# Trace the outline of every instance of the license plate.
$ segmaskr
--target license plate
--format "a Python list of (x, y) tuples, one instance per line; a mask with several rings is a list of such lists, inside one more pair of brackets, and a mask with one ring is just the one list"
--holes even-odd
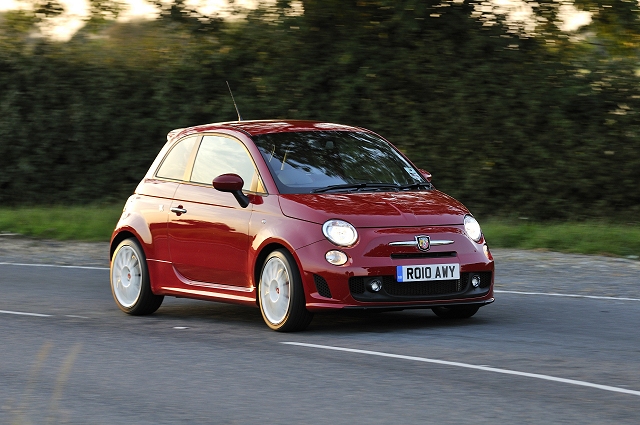
[(398, 282), (427, 281), (447, 280), (460, 279), (460, 264), (434, 264), (432, 265), (421, 265), (397, 266), (396, 278)]

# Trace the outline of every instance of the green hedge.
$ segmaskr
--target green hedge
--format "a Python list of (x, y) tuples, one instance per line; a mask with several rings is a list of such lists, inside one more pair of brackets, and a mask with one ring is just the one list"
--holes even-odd
[(525, 37), (511, 33), (501, 22), (489, 27), (473, 16), (474, 2), (305, 0), (305, 14), (296, 16), (282, 1), (279, 8), (262, 7), (242, 21), (197, 20), (178, 2), (155, 22), (123, 24), (104, 22), (89, 27), (66, 44), (28, 37), (33, 24), (24, 13), (4, 13), (0, 26), (0, 200), (4, 205), (123, 201), (134, 188), (173, 128), (236, 119), (225, 81), (229, 81), (244, 119), (307, 118), (364, 126), (379, 132), (410, 155), (416, 164), (432, 172), (436, 186), (464, 202), (477, 215), (525, 216), (536, 220), (599, 217), (633, 217), (640, 212), (640, 123), (636, 115), (640, 105), (640, 80), (635, 74), (636, 62), (585, 42), (571, 42), (558, 33), (551, 44), (543, 37)]

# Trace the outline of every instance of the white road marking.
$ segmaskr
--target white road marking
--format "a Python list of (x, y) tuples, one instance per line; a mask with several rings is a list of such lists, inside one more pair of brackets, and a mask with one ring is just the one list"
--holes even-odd
[[(608, 300), (627, 301), (640, 301), (640, 298), (621, 297), (599, 296), (572, 294), (555, 293), (535, 292), (520, 291), (500, 290), (495, 289), (494, 293), (506, 293), (524, 295), (535, 295), (556, 296), (561, 297), (582, 298)], [(111, 270), (107, 267), (85, 266), (63, 265), (47, 264), (25, 263), (0, 262), (0, 265), (22, 266), (35, 267), (49, 267), (62, 268), (77, 269), (100, 270)]]
[(546, 375), (484, 366), (426, 358), (393, 354), (389, 353), (322, 345), (293, 342), (281, 342), (282, 344), (329, 350), (346, 352), (392, 358), (413, 361), (465, 368), (497, 373), (533, 378), (562, 383), (593, 388), (607, 391), (627, 394), (631, 395), (640, 396), (640, 391), (631, 390), (623, 388), (592, 383), (584, 381), (562, 378)]
[(74, 318), (89, 319), (91, 318), (83, 316), (75, 315), (65, 315), (65, 317), (72, 318)]
[(0, 314), (4, 314), (23, 315), (27, 316), (44, 317), (51, 317), (51, 315), (35, 313), (21, 312), (0, 310)]
[(65, 268), (78, 269), (99, 270), (111, 270), (107, 267), (101, 267), (83, 266), (63, 265), (45, 264), (23, 263), (0, 262), (0, 265), (24, 266), (37, 267), (46, 267)]
[(596, 299), (607, 300), (630, 301), (640, 301), (640, 298), (617, 297), (584, 295), (574, 294), (551, 293), (539, 292), (512, 291), (506, 290), (494, 290), (495, 293), (506, 293), (524, 295), (536, 295), (553, 296), (562, 297), (581, 298)]

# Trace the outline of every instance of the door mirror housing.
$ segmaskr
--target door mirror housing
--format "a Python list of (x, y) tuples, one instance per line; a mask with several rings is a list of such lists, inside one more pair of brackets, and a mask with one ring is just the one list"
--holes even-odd
[(214, 188), (219, 191), (231, 193), (236, 199), (242, 208), (246, 208), (250, 202), (249, 198), (242, 192), (242, 188), (244, 185), (243, 179), (237, 174), (230, 173), (220, 175), (215, 178), (212, 183)]
[(423, 169), (419, 169), (420, 174), (429, 182), (431, 182), (432, 174), (429, 172)]

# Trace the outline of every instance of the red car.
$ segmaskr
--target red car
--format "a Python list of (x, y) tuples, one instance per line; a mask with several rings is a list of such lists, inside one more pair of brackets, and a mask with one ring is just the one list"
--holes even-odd
[(482, 306), (493, 302), (494, 262), (477, 221), (461, 203), (432, 187), (430, 173), (416, 168), (399, 150), (373, 132), (363, 128), (321, 122), (272, 120), (219, 123), (174, 130), (126, 205), (111, 239), (111, 289), (118, 307), (133, 316), (154, 313), (167, 295), (258, 306), (267, 325), (277, 331), (303, 330), (310, 322), (314, 312), (354, 309), (398, 310), (412, 308), (429, 308), (442, 318), (469, 318)]

